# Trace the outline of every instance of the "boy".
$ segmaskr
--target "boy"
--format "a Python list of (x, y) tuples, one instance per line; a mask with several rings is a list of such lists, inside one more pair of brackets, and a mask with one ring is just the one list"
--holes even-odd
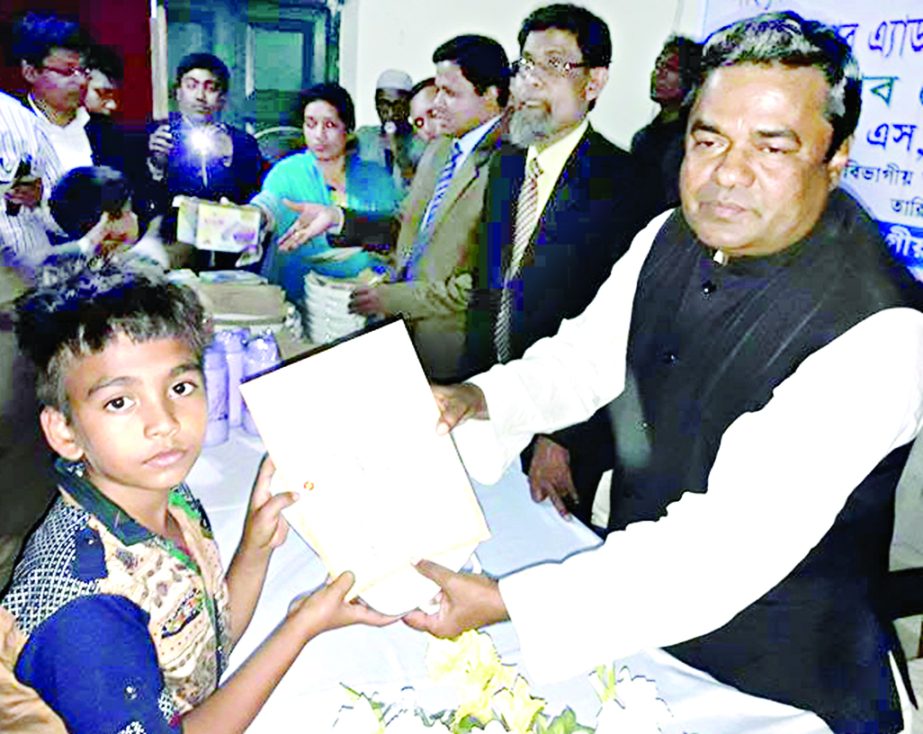
[(49, 200), (50, 212), (60, 228), (74, 243), (61, 249), (61, 254), (70, 255), (75, 246), (85, 255), (113, 258), (123, 263), (133, 260), (167, 269), (169, 265), (169, 257), (158, 235), (159, 219), (153, 221), (144, 237), (139, 240), (138, 218), (132, 208), (132, 191), (129, 181), (123, 173), (106, 166), (77, 167), (65, 174), (55, 186)]
[(204, 512), (183, 482), (201, 450), (207, 411), (200, 361), (209, 336), (202, 309), (192, 292), (147, 273), (124, 270), (106, 262), (83, 270), (67, 260), (17, 303), (17, 334), (22, 348), (36, 364), (41, 426), (48, 442), (60, 457), (57, 466), (60, 496), (26, 546), (0, 610), (0, 731), (69, 732), (240, 732), (246, 728), (307, 641), (323, 631), (358, 622), (379, 625), (394, 621), (359, 605), (344, 602), (353, 579), (348, 573), (294, 606), (274, 633), (222, 688), (216, 689), (228, 654), (247, 627), (258, 598), (272, 550), (283, 542), (288, 528), (279, 513), (298, 499), (292, 492), (270, 496), (271, 461), (264, 461), (255, 483), (241, 541), (225, 579)]

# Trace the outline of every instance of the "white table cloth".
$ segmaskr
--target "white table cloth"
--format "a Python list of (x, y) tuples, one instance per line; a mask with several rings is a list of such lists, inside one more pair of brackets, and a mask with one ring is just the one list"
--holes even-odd
[[(397, 701), (402, 687), (414, 687), (419, 703), (431, 712), (456, 705), (449, 692), (430, 683), (423, 663), (428, 636), (397, 623), (384, 629), (354, 626), (323, 634), (307, 645), (250, 728), (253, 733), (328, 732), (344, 699), (341, 683), (368, 694), (377, 692), (383, 700)], [(661, 650), (649, 650), (615, 662), (655, 681), (673, 716), (663, 732), (795, 734), (830, 732), (817, 716), (778, 703), (743, 694), (686, 665)], [(548, 503), (537, 505), (531, 500), (524, 475), (513, 468), (495, 486), (474, 486), (493, 535), (476, 553), (485, 571), (497, 575), (547, 560), (558, 560), (599, 543), (599, 539), (578, 521), (563, 521)], [(239, 540), (251, 488), (263, 450), (259, 440), (233, 428), (229, 442), (205, 450), (187, 480), (207, 510), (225, 565), (230, 561)], [(293, 597), (319, 587), (326, 575), (318, 558), (293, 531), (272, 557), (262, 595), (250, 625), (230, 658), (230, 672), (240, 665), (282, 620)], [(589, 674), (556, 684), (533, 688), (533, 694), (547, 699), (546, 713), (556, 714), (567, 705), (574, 709), (580, 722), (593, 727), (599, 704), (591, 687)], [(505, 663), (519, 663), (518, 641), (510, 622), (487, 628)], [(579, 602), (575, 601), (574, 618), (560, 621), (564, 629), (579, 622)]]

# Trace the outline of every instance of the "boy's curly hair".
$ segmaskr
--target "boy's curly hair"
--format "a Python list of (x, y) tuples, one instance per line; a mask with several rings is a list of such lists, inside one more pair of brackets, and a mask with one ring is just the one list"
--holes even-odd
[(190, 288), (171, 283), (157, 273), (78, 258), (67, 258), (46, 265), (37, 274), (37, 285), (16, 300), (16, 334), (20, 348), (37, 367), (36, 390), (41, 405), (57, 409), (70, 417), (64, 382), (66, 371), (73, 359), (102, 351), (115, 337), (122, 334), (137, 343), (164, 338), (176, 338), (187, 344), (200, 366), (204, 349), (211, 337), (211, 330), (198, 297)]

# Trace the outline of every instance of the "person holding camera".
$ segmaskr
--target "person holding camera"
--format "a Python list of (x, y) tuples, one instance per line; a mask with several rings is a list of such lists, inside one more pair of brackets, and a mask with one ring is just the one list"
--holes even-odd
[(259, 189), (264, 162), (254, 137), (240, 129), (221, 122), (220, 117), (225, 105), (229, 82), (229, 68), (217, 57), (208, 53), (191, 53), (182, 59), (177, 67), (175, 95), (178, 111), (170, 114), (167, 120), (156, 122), (148, 138), (147, 165), (148, 179), (141, 206), (142, 216), (147, 218), (163, 214), (167, 223), (166, 239), (174, 239), (175, 217), (172, 208), (173, 197), (180, 194), (216, 201), (225, 198), (236, 204), (245, 204)]

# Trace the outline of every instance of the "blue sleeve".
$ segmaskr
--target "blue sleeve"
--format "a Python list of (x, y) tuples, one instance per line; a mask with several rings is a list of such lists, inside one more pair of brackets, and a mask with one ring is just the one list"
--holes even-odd
[(165, 687), (154, 645), (147, 628), (149, 615), (123, 596), (93, 595), (79, 598), (65, 605), (34, 630), (17, 660), (15, 674), (19, 680), (35, 689), (41, 697), (62, 719), (72, 734), (115, 734), (136, 721), (146, 734), (176, 734), (181, 731), (180, 720), (174, 711), (162, 712), (158, 704)]
[[(276, 234), (284, 232), (293, 224), (297, 216), (292, 210), (282, 204), (282, 199), (330, 204), (330, 197), (323, 176), (315, 161), (313, 154), (302, 153), (289, 156), (276, 163), (267, 174), (264, 180), (261, 192), (256, 195), (255, 199), (269, 206), (276, 220)], [(326, 238), (317, 238), (324, 242)]]

